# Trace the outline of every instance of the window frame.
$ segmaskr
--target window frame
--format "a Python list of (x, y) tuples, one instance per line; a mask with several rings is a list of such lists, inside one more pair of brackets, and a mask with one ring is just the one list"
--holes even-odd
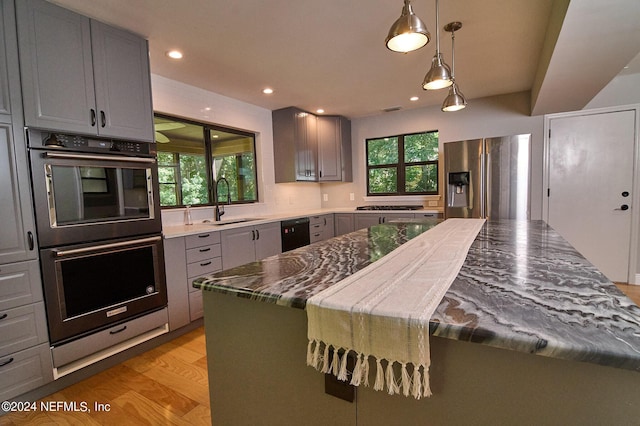
[[(213, 175), (213, 145), (215, 142), (211, 136), (211, 131), (219, 131), (227, 133), (232, 133), (252, 139), (254, 162), (255, 200), (241, 200), (231, 202), (232, 205), (238, 205), (259, 203), (258, 162), (256, 150), (256, 134), (251, 132), (236, 129), (210, 123), (202, 122), (168, 114), (156, 112), (154, 110), (154, 118), (156, 117), (203, 127), (204, 161), (207, 169), (205, 174), (207, 187), (207, 194), (208, 202), (190, 206), (209, 207), (216, 205), (215, 183)], [(158, 162), (158, 167), (170, 167), (174, 168), (176, 181), (176, 199), (181, 203), (174, 205), (164, 205), (160, 207), (163, 209), (177, 209), (184, 208), (188, 205), (182, 204), (182, 187), (181, 172), (179, 162), (180, 153), (178, 152), (160, 150), (156, 142), (156, 152), (171, 153), (174, 159), (174, 166), (162, 165)]]
[[(431, 160), (412, 162), (405, 162), (405, 137), (430, 133), (437, 133), (439, 142), (439, 137), (438, 130), (425, 131), (370, 138), (365, 139), (365, 155), (366, 177), (366, 193), (367, 197), (412, 196), (439, 195), (440, 187), (440, 166), (439, 168), (440, 152), (436, 160)], [(435, 165), (436, 169), (436, 191), (406, 192), (406, 168), (410, 166), (425, 166), (427, 165)], [(397, 139), (398, 159), (397, 163), (374, 165), (369, 165), (369, 142), (387, 139)], [(396, 192), (371, 192), (370, 181), (370, 170), (375, 169), (383, 169), (386, 168), (396, 168)]]

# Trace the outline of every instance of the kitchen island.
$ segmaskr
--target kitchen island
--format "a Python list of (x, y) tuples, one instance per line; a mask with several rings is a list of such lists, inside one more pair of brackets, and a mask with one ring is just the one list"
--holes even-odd
[(640, 309), (543, 222), (507, 221), (487, 222), (477, 236), (460, 271), (430, 321), (432, 398), (419, 400), (358, 387), (354, 403), (325, 394), (325, 376), (306, 365), (306, 316), (303, 310), (307, 299), (393, 250), (403, 250), (402, 243), (433, 227), (438, 221), (418, 223), (388, 223), (352, 233), (197, 280), (194, 285), (205, 290), (204, 294), (212, 418), (213, 424), (489, 424), (636, 424), (640, 418)]

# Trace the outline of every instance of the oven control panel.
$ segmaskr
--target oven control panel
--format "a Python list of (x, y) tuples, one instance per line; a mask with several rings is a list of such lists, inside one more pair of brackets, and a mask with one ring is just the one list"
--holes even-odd
[(29, 143), (32, 148), (60, 149), (83, 152), (115, 153), (136, 156), (151, 156), (155, 155), (155, 147), (153, 143), (122, 140), (102, 139), (79, 135), (40, 132), (29, 130)]

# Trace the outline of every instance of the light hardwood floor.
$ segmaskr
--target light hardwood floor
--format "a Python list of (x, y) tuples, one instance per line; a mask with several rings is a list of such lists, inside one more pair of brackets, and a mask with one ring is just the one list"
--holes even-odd
[[(204, 329), (201, 327), (193, 331), (167, 343), (43, 399), (43, 401), (63, 401), (88, 402), (91, 409), (94, 402), (110, 405), (110, 411), (85, 413), (57, 412), (14, 413), (0, 417), (0, 425), (49, 425), (53, 424), (104, 425), (210, 425), (210, 410)], [(640, 306), (640, 286), (621, 284), (617, 283), (618, 287)]]
[(638, 305), (640, 306), (640, 285), (632, 285), (621, 283), (615, 283), (617, 287), (631, 299)]
[[(11, 413), (0, 418), (0, 425), (120, 425), (211, 425), (204, 329), (201, 327), (191, 332), (76, 384), (66, 388), (43, 399), (43, 401), (62, 401), (87, 402), (92, 413), (62, 411), (58, 412)], [(92, 405), (96, 403), (109, 404), (111, 411), (95, 412)]]

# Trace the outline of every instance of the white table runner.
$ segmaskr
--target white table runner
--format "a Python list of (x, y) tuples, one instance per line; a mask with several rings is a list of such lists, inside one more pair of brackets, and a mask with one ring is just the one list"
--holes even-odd
[[(350, 380), (351, 384), (368, 386), (369, 362), (376, 362), (375, 390), (387, 389), (389, 394), (402, 393), (406, 396), (412, 395), (417, 399), (431, 395), (428, 372), (430, 364), (429, 339), (429, 320), (462, 266), (470, 246), (484, 223), (484, 219), (448, 219), (403, 245), (374, 263), (308, 300), (306, 307), (308, 322), (308, 343), (307, 364), (325, 373), (333, 373), (339, 380), (348, 381), (347, 353), (352, 350), (356, 355), (356, 364)], [(393, 369), (395, 362), (400, 365), (400, 377), (396, 378)]]

